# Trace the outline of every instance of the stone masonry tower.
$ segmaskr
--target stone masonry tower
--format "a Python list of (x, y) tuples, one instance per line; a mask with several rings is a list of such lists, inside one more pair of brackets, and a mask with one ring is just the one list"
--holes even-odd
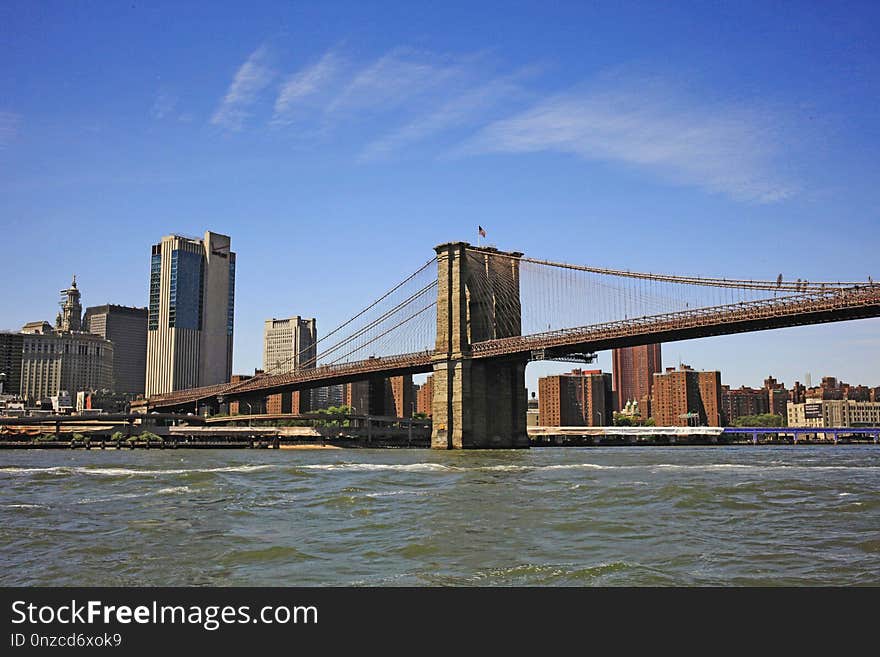
[(62, 310), (61, 315), (60, 330), (66, 332), (78, 332), (82, 330), (82, 306), (80, 302), (81, 294), (77, 287), (75, 274), (70, 288), (60, 291), (63, 296), (60, 304)]
[(521, 253), (499, 251), (493, 248), (477, 248), (463, 242), (441, 244), (436, 247), (438, 268), (437, 335), (434, 369), (433, 422), (432, 447), (440, 449), (493, 448), (523, 448), (529, 446), (526, 428), (525, 360), (472, 359), (472, 343), (521, 335), (521, 310), (519, 288), (519, 260)]

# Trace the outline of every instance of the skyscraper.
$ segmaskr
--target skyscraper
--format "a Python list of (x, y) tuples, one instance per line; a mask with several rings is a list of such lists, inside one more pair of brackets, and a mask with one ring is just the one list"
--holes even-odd
[[(263, 370), (269, 374), (287, 373), (304, 368), (314, 368), (316, 360), (316, 320), (303, 318), (299, 316), (293, 316), (288, 318), (264, 320), (264, 329)], [(267, 409), (269, 413), (305, 413), (312, 409), (313, 390), (271, 394), (267, 399)]]
[(0, 394), (15, 395), (20, 394), (23, 345), (24, 336), (20, 333), (0, 331), (0, 374), (3, 382)]
[(228, 382), (231, 376), (234, 319), (235, 253), (231, 251), (230, 237), (207, 231), (202, 240), (170, 234), (152, 247), (147, 347), (146, 395)]
[(613, 350), (613, 379), (615, 395), (616, 410), (622, 410), (629, 400), (637, 401), (644, 414), (648, 414), (652, 393), (653, 375), (662, 371), (661, 344), (652, 344), (621, 348)]
[(316, 347), (317, 338), (316, 331), (316, 322), (315, 318), (307, 319), (298, 316), (294, 316), (289, 318), (264, 320), (264, 331), (263, 370), (270, 374), (287, 373), (304, 367), (311, 368), (315, 367)]
[(112, 342), (114, 347), (112, 384), (111, 388), (115, 393), (134, 394), (143, 394), (145, 390), (148, 309), (108, 304), (87, 308), (83, 319), (84, 330), (89, 333), (99, 335)]

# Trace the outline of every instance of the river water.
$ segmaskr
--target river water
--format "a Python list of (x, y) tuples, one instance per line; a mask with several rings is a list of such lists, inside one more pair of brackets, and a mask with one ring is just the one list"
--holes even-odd
[(0, 585), (417, 585), (576, 585), (880, 585), (880, 447), (842, 446), (541, 448), (524, 451), (441, 452), (426, 450), (264, 450), (4, 451), (0, 453)]

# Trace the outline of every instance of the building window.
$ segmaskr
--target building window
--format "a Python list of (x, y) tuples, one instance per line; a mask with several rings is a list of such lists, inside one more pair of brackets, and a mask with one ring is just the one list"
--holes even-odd
[(234, 300), (235, 278), (235, 256), (231, 254), (230, 258), (229, 267), (228, 301), (227, 316), (227, 336), (233, 336), (234, 318)]
[(174, 250), (171, 255), (171, 278), (169, 294), (169, 328), (183, 328), (200, 330), (202, 325), (202, 306), (204, 290), (204, 257), (200, 254), (186, 251)]
[(150, 292), (148, 330), (158, 330), (161, 277), (161, 253), (156, 251), (154, 246), (154, 253), (151, 257)]

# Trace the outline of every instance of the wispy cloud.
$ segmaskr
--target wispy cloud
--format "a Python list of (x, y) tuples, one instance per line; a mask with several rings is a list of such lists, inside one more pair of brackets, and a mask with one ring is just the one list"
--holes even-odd
[(759, 202), (773, 202), (789, 197), (797, 191), (796, 186), (780, 177), (774, 164), (780, 145), (776, 118), (769, 113), (732, 105), (698, 102), (661, 84), (618, 83), (611, 88), (558, 95), (545, 100), (528, 110), (488, 125), (461, 149), (462, 153), (498, 152), (515, 153), (550, 151), (573, 153), (587, 159), (618, 162), (646, 169), (677, 183), (693, 185), (740, 200)]
[(327, 107), (327, 112), (358, 111), (379, 107), (382, 111), (393, 110), (404, 104), (411, 103), (426, 92), (440, 88), (464, 74), (466, 69), (455, 62), (426, 53), (420, 53), (403, 48), (393, 50), (356, 74)]
[(487, 113), (512, 99), (523, 95), (523, 91), (516, 81), (516, 76), (505, 76), (475, 85), (442, 101), (439, 107), (432, 109), (401, 127), (388, 133), (368, 144), (361, 154), (360, 160), (371, 160), (385, 157), (400, 149), (443, 132), (463, 126), (471, 126), (487, 120)]
[(20, 115), (15, 113), (4, 111), (0, 111), (0, 148), (3, 148), (17, 136), (21, 119)]
[(240, 130), (250, 114), (249, 109), (255, 102), (258, 96), (271, 82), (277, 73), (269, 66), (268, 59), (269, 54), (266, 46), (261, 46), (251, 53), (245, 61), (238, 69), (230, 85), (226, 94), (211, 119), (212, 124), (231, 130)]
[(152, 108), (152, 114), (155, 119), (161, 120), (170, 115), (176, 108), (178, 100), (175, 96), (163, 91), (158, 94)]
[(328, 87), (338, 75), (342, 63), (341, 56), (331, 51), (326, 53), (313, 65), (289, 76), (282, 85), (274, 106), (274, 115), (271, 123), (278, 124), (290, 123), (292, 119), (292, 112), (303, 99), (314, 95)]

